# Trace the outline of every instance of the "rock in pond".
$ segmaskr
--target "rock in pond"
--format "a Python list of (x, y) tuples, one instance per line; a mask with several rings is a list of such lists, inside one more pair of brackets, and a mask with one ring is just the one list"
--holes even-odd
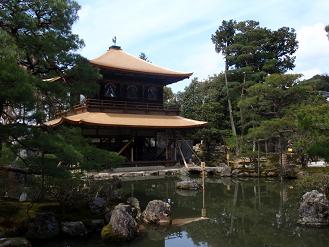
[(176, 183), (176, 187), (177, 189), (188, 190), (198, 190), (200, 188), (200, 184), (195, 181), (191, 180), (183, 180), (185, 181), (180, 181)]
[(302, 196), (302, 200), (300, 204), (299, 211), (299, 218), (298, 223), (303, 225), (310, 226), (324, 226), (329, 225), (329, 202), (325, 195), (321, 193), (316, 190), (312, 190), (311, 192), (307, 192)]
[(62, 222), (61, 225), (61, 229), (63, 234), (72, 237), (83, 237), (87, 235), (87, 230), (85, 226), (82, 221), (76, 221), (74, 222)]
[(103, 228), (101, 232), (101, 236), (103, 240), (118, 241), (125, 241), (133, 239), (137, 234), (138, 227), (137, 223), (133, 217), (132, 214), (132, 209), (130, 205), (118, 204), (113, 210), (111, 214), (111, 218), (109, 223), (105, 226)]
[(53, 213), (49, 213), (43, 212), (45, 213), (39, 213), (32, 219), (28, 222), (27, 227), (28, 231), (27, 229), (26, 237), (32, 239), (47, 239), (55, 237), (60, 234), (60, 228), (59, 223), (54, 214)]
[(171, 222), (171, 209), (170, 204), (167, 203), (160, 200), (154, 200), (149, 202), (147, 206), (142, 215), (144, 223), (145, 222), (146, 223), (163, 225), (170, 224)]
[(0, 247), (32, 247), (31, 243), (26, 239), (25, 238), (17, 237), (15, 238), (0, 238)]

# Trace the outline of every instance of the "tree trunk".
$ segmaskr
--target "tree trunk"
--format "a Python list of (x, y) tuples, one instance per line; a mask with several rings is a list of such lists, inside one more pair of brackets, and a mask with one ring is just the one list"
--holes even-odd
[[(239, 108), (240, 112), (240, 116), (241, 128), (241, 136), (245, 135), (244, 134), (244, 119), (243, 112), (241, 106)], [(240, 101), (243, 99), (245, 87), (246, 79), (246, 74), (244, 73), (242, 88), (241, 90)]]
[(41, 163), (41, 186), (40, 199), (43, 200), (44, 198), (45, 180), (45, 171), (44, 164), (45, 166), (44, 161), (44, 153), (42, 150)]
[[(0, 156), (1, 158), (1, 153), (3, 146), (4, 138), (1, 132), (0, 133)], [(0, 116), (1, 118), (4, 110), (4, 105), (3, 101), (0, 101)], [(2, 127), (4, 126), (0, 126), (0, 128)], [(3, 124), (4, 123), (0, 124), (3, 125)]]
[(228, 70), (227, 61), (225, 61), (225, 72), (224, 70), (225, 83), (227, 98), (229, 114), (231, 127), (232, 131), (232, 135), (235, 137), (237, 136), (236, 129), (234, 121), (232, 108), (231, 101), (230, 99), (228, 86), (227, 73)]

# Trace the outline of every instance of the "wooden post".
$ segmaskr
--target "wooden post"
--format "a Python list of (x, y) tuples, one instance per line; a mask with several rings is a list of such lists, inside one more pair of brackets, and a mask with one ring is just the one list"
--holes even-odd
[(257, 167), (258, 171), (257, 169), (258, 175), (259, 178), (260, 176), (260, 155), (259, 140), (257, 143), (257, 149), (258, 147), (257, 153), (257, 157), (258, 155), (257, 160)]
[(168, 148), (169, 144), (167, 133), (166, 134), (166, 149), (165, 147), (166, 160), (170, 159), (169, 158), (169, 149), (168, 151), (169, 147)]
[(131, 145), (131, 162), (135, 161), (134, 160), (134, 147), (135, 146)]
[(201, 212), (201, 218), (207, 217), (206, 216), (205, 200), (205, 165), (206, 167), (205, 162), (201, 162), (202, 178), (202, 186), (203, 200), (203, 204)]
[(174, 159), (176, 162), (177, 158), (177, 142), (175, 138), (174, 143)]
[(181, 141), (179, 144), (179, 151), (182, 159), (185, 167), (188, 169), (189, 168), (187, 163), (186, 162), (186, 161), (181, 149)]
[(168, 135), (169, 137), (169, 132), (167, 129), (165, 133), (166, 133), (166, 160), (169, 160), (169, 140)]

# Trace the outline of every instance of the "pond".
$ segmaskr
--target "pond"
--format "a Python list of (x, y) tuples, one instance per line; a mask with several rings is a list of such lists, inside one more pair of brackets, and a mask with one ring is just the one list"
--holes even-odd
[[(60, 240), (49, 242), (37, 246), (57, 247), (104, 246), (167, 246), (171, 247), (198, 246), (294, 246), (328, 246), (329, 238), (329, 228), (318, 228), (314, 229), (301, 227), (296, 224), (298, 205), (300, 194), (295, 187), (296, 181), (281, 182), (277, 180), (259, 179), (248, 179), (242, 180), (227, 178), (223, 179), (207, 178), (205, 194), (201, 191), (176, 191), (175, 186), (176, 179), (172, 178), (155, 179), (125, 182), (123, 188), (127, 197), (131, 195), (137, 197), (140, 201), (143, 210), (149, 200), (159, 199), (169, 201), (172, 205), (173, 218), (180, 223), (174, 226), (166, 227), (155, 227), (148, 229), (143, 237), (128, 243), (118, 245), (114, 244), (105, 245), (98, 236), (84, 240)], [(185, 219), (200, 217), (203, 209), (209, 219), (189, 222)]]

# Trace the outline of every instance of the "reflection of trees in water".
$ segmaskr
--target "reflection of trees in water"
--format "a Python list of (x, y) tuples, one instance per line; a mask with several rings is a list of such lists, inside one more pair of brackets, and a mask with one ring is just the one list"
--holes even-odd
[[(290, 184), (282, 183), (275, 180), (254, 179), (248, 180), (232, 180), (223, 185), (221, 180), (217, 179), (207, 179), (206, 188), (206, 204), (208, 220), (196, 222), (179, 227), (173, 227), (168, 230), (167, 237), (175, 237), (179, 232), (186, 231), (187, 237), (191, 238), (196, 245), (207, 242), (208, 246), (307, 246), (316, 245), (319, 236), (321, 236), (320, 243), (323, 239), (323, 246), (326, 246), (324, 240), (329, 241), (329, 229), (320, 232), (310, 229), (300, 228), (296, 225), (298, 205), (300, 194), (297, 192), (288, 188)], [(135, 189), (134, 196), (140, 199), (142, 204), (149, 200), (170, 198), (173, 202), (173, 214), (174, 218), (180, 218), (197, 217), (201, 215), (202, 201), (202, 195), (201, 191), (187, 195), (176, 192), (174, 180), (158, 180), (156, 181), (144, 181), (135, 183)]]
[[(213, 200), (207, 200), (207, 207), (210, 220), (184, 226), (184, 230), (188, 232), (188, 236), (197, 244), (207, 241), (209, 246), (219, 246), (224, 244), (226, 246), (262, 246), (266, 245), (271, 246), (299, 246), (303, 245), (304, 240), (297, 235), (300, 228), (296, 227), (296, 220), (297, 202), (296, 198), (297, 193), (290, 199), (286, 184), (281, 184), (277, 182), (256, 182), (256, 180), (251, 182), (247, 181), (241, 181), (234, 183), (232, 191), (225, 191), (216, 196)], [(316, 238), (310, 236), (308, 240), (308, 247), (316, 243)], [(281, 222), (277, 222), (277, 214), (280, 213)], [(211, 196), (207, 195), (208, 198), (213, 198), (214, 194), (210, 192)], [(214, 191), (208, 184), (207, 190)], [(328, 240), (328, 236), (324, 237)]]
[(9, 171), (0, 171), (0, 197), (5, 196), (18, 199), (21, 193), (25, 190), (25, 186), (27, 186), (27, 182), (31, 180), (30, 178), (31, 177), (24, 174)]

